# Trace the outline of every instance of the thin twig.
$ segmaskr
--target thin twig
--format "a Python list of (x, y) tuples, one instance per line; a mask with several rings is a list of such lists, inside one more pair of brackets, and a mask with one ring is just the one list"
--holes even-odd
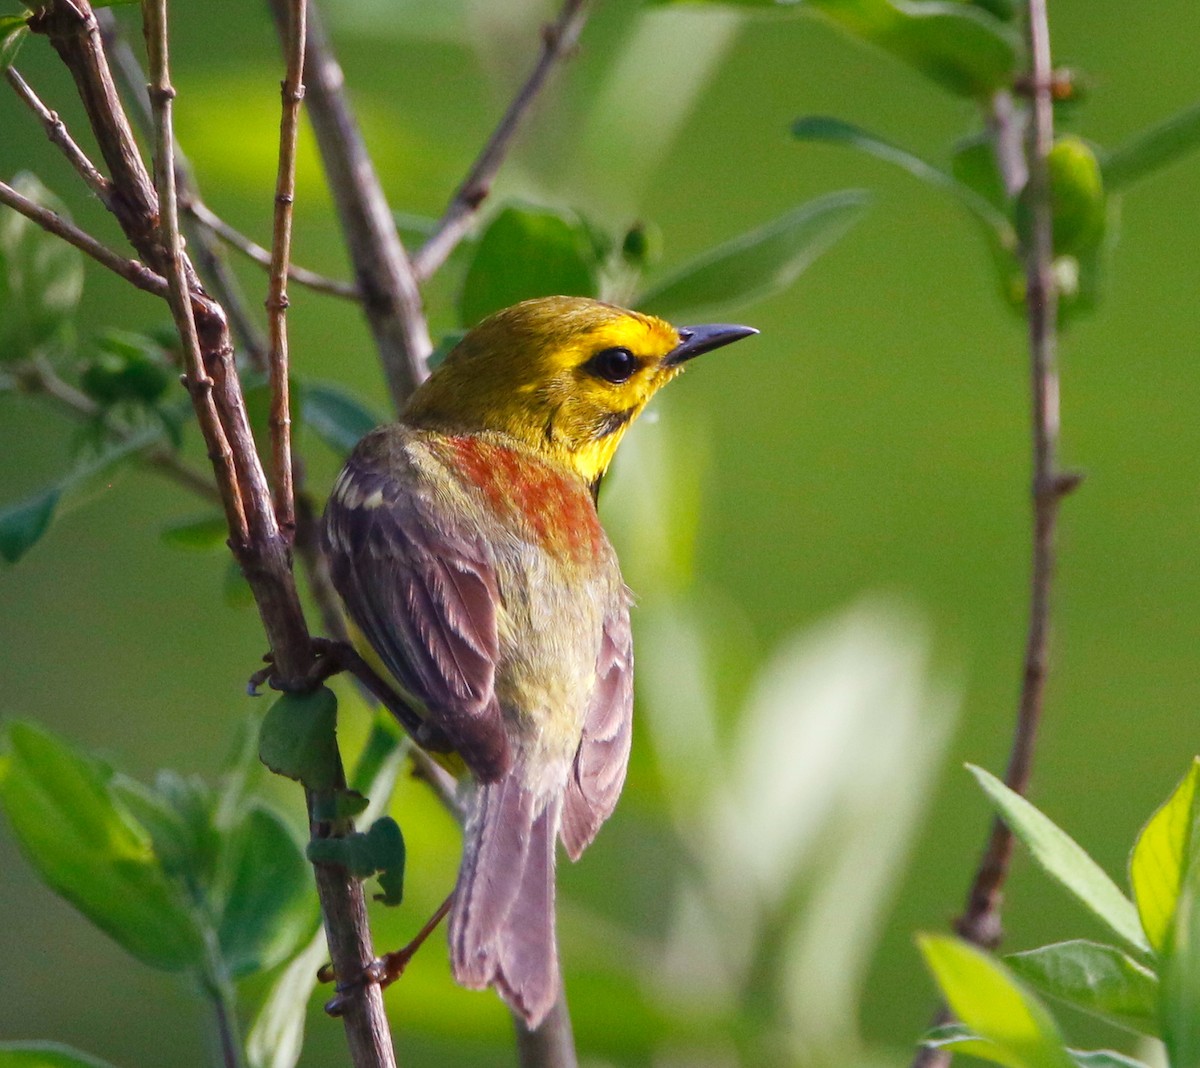
[(989, 101), (985, 117), (996, 162), (1006, 196), (1011, 199), (1016, 197), (1028, 182), (1028, 166), (1024, 150), (1024, 139), (1020, 112), (1015, 109), (1012, 93), (1006, 89), (1000, 89), (993, 94)]
[[(188, 214), (222, 241), (256, 263), (268, 270), (271, 266), (271, 253), (235, 228), (219, 216), (204, 202), (194, 195), (183, 207)], [(288, 280), (322, 293), (353, 301), (360, 300), (359, 289), (352, 283), (333, 279), (295, 264), (289, 264), (287, 275)]]
[[(1024, 795), (1029, 783), (1048, 670), (1051, 596), (1055, 561), (1056, 520), (1061, 499), (1078, 484), (1078, 477), (1058, 469), (1060, 415), (1057, 361), (1057, 292), (1053, 275), (1053, 237), (1047, 157), (1053, 145), (1052, 68), (1046, 0), (1028, 0), (1028, 30), (1031, 61), (1032, 113), (1025, 153), (1032, 221), (1025, 247), (1026, 302), (1030, 355), (1033, 471), (1032, 488), (1033, 529), (1029, 620), (1017, 717), (1005, 781), (1012, 790)], [(964, 939), (993, 950), (1002, 939), (1001, 907), (1013, 849), (1013, 834), (1003, 822), (996, 818), (956, 929)], [(913, 1060), (913, 1068), (940, 1068), (950, 1062), (950, 1054), (924, 1046)]]
[(9, 67), (5, 72), (5, 77), (23, 101), (38, 118), (45, 130), (50, 141), (58, 147), (71, 165), (107, 208), (111, 192), (111, 183), (95, 166), (75, 142), (58, 114), (47, 107), (14, 67)]
[(434, 232), (412, 257), (413, 270), (420, 282), (427, 280), (439, 269), (468, 231), (480, 206), (490, 193), (495, 178), (510, 148), (519, 126), (545, 84), (553, 66), (573, 51), (589, 14), (587, 0), (566, 0), (555, 22), (542, 28), (542, 51), (535, 65), (456, 192)]
[(0, 181), (0, 203), (12, 208), (46, 230), (72, 245), (138, 288), (159, 297), (167, 297), (168, 283), (164, 278), (137, 260), (132, 260), (109, 248), (53, 211), (27, 198), (6, 183)]
[(178, 204), (176, 196), (172, 115), (174, 92), (169, 79), (168, 39), (166, 0), (153, 0), (144, 5), (143, 10), (151, 72), (150, 99), (156, 114), (156, 149), (160, 239), (167, 256), (166, 268), (170, 294), (169, 302), (182, 345), (188, 382), (206, 438), (213, 450), (231, 533), (244, 544), (249, 540), (248, 522), (230, 445), (213, 398), (213, 382), (205, 366), (191, 303), (191, 288), (185, 275), (178, 221)]
[[(262, 371), (266, 363), (266, 343), (250, 312), (236, 279), (223, 260), (220, 245), (207, 230), (196, 222), (192, 208), (198, 198), (194, 174), (187, 158), (176, 140), (175, 149), (176, 186), (181, 208), (193, 222), (187, 235), (201, 274), (228, 315), (238, 342), (252, 366)], [(105, 8), (96, 13), (103, 43), (127, 99), (132, 103), (134, 120), (147, 137), (153, 137), (153, 119), (146, 87), (147, 80), (140, 62), (127, 42), (111, 9)]]
[[(426, 361), (432, 348), (417, 280), (396, 229), (395, 221), (344, 91), (344, 75), (336, 59), (315, 8), (309, 14), (305, 70), (307, 108), (357, 280), (365, 315), (383, 365), (393, 402), (398, 410), (427, 374)], [(280, 34), (286, 32), (288, 0), (269, 0)]]
[(512, 1013), (519, 1064), (520, 1068), (577, 1068), (578, 1061), (574, 1043), (573, 1032), (564, 988), (560, 979), (558, 999), (541, 1025), (535, 1030), (530, 1030), (517, 1012)]
[(272, 246), (268, 297), (266, 302), (270, 339), (268, 366), (270, 389), (270, 433), (275, 482), (275, 509), (278, 522), (286, 537), (294, 539), (296, 520), (292, 464), (288, 340), (286, 313), (288, 305), (286, 286), (290, 261), (297, 139), (301, 104), (304, 96), (303, 69), (307, 0), (291, 0), (287, 32), (285, 36), (286, 74), (281, 89), (282, 103)]

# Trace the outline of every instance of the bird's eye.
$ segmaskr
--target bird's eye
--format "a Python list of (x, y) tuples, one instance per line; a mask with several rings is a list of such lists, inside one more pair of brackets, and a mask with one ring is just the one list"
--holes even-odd
[(613, 347), (601, 351), (590, 358), (584, 366), (589, 372), (614, 384), (626, 382), (639, 368), (640, 362), (629, 349), (622, 347)]

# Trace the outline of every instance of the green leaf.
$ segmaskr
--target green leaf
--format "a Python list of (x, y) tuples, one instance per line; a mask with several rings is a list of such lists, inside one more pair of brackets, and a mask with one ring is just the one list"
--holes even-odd
[(53, 487), (0, 510), (0, 555), (10, 564), (18, 561), (46, 532), (60, 500), (61, 492), (60, 487)]
[(960, 939), (938, 935), (925, 935), (918, 938), (919, 946), (950, 1007), (965, 1025), (994, 1047), (1003, 1058), (997, 1062), (1016, 1068), (1074, 1068), (1053, 1019), (1038, 999), (1026, 990), (1001, 964), (984, 952)]
[(953, 195), (977, 220), (994, 233), (1002, 243), (1012, 244), (1012, 227), (1004, 213), (972, 186), (945, 172), (917, 156), (855, 125), (835, 118), (823, 116), (809, 116), (796, 120), (791, 129), (796, 139), (843, 145), (854, 148), (898, 167), (925, 183)]
[[(974, 1033), (971, 1029), (961, 1024), (950, 1024), (929, 1030), (922, 1038), (920, 1044), (936, 1049), (942, 1049), (955, 1053), (959, 1053), (1015, 1068), (1020, 1068), (1025, 1062), (1015, 1057), (1008, 1051)], [(1149, 1068), (1145, 1064), (1130, 1057), (1108, 1050), (1082, 1051), (1068, 1048), (1067, 1053), (1078, 1068)]]
[(1078, 1051), (1073, 1049), (1069, 1051), (1072, 1059), (1079, 1068), (1150, 1068), (1145, 1063), (1134, 1058), (1109, 1050)]
[(166, 874), (183, 879), (186, 885), (194, 887), (206, 886), (213, 876), (221, 842), (214, 821), (215, 800), (211, 790), (199, 778), (182, 776), (173, 771), (163, 771), (158, 774), (154, 787), (149, 787), (123, 775), (114, 776), (111, 786), (115, 797), (149, 834), (155, 853)]
[(224, 960), (234, 979), (268, 969), (286, 958), (304, 940), (311, 937), (318, 921), (310, 872), (303, 851), (282, 819), (259, 802), (247, 809), (239, 823), (227, 834), (222, 859), (222, 903), (219, 911), (218, 938)]
[(310, 790), (321, 792), (332, 790), (338, 781), (339, 758), (336, 740), (336, 721), (337, 701), (333, 691), (323, 686), (313, 692), (306, 694), (285, 693), (275, 702), (264, 717), (259, 740), (259, 754), (261, 762), (276, 773), (301, 782)]
[(197, 552), (208, 552), (225, 548), (229, 536), (227, 523), (223, 515), (215, 514), (197, 519), (192, 519), (173, 522), (163, 528), (160, 535), (164, 544), (175, 549)]
[(59, 1043), (32, 1041), (0, 1042), (0, 1068), (114, 1068), (110, 1063)]
[(634, 303), (637, 307), (676, 322), (730, 311), (783, 290), (857, 221), (870, 197), (862, 191), (844, 191), (824, 196), (799, 206), (778, 219), (707, 252), (643, 293)]
[(1055, 879), (1116, 934), (1139, 952), (1146, 953), (1149, 948), (1134, 906), (1109, 877), (1079, 845), (1030, 803), (983, 769), (968, 764), (967, 768), (976, 778), (1003, 820), (1031, 852), (1035, 859), (1051, 877)]
[(0, 16), (0, 73), (6, 71), (15, 61), (16, 57), (25, 38), (29, 34), (28, 24), (29, 12), (23, 14)]
[(302, 1050), (308, 1002), (316, 986), (318, 969), (329, 957), (323, 930), (317, 934), (300, 954), (288, 964), (272, 987), (247, 1037), (246, 1044), (247, 1061), (254, 1068), (295, 1068)]
[(956, 95), (980, 98), (1011, 83), (1019, 65), (1021, 53), (1019, 37), (1014, 28), (981, 7), (950, 0), (805, 0), (804, 8), (813, 10), (858, 38), (895, 55)]
[(375, 895), (375, 899), (389, 906), (399, 905), (402, 901), (406, 856), (406, 848), (400, 828), (392, 818), (384, 816), (374, 822), (366, 833), (355, 833), (342, 837), (315, 839), (308, 843), (307, 854), (311, 862), (339, 865), (355, 878), (366, 879), (378, 873), (382, 893)]
[(1200, 758), (1195, 758), (1189, 770), (1166, 801), (1154, 814), (1139, 834), (1130, 858), (1130, 879), (1142, 926), (1153, 948), (1162, 953), (1169, 945), (1171, 928), (1187, 871), (1197, 853), (1195, 846), (1197, 821), (1200, 816)]
[(588, 228), (573, 214), (527, 205), (510, 205), (501, 210), (482, 233), (465, 277), (458, 303), (459, 320), (464, 326), (472, 326), (491, 313), (527, 299), (552, 295), (597, 296), (599, 292), (599, 266)]
[(304, 397), (303, 420), (333, 450), (343, 456), (351, 451), (364, 435), (385, 421), (354, 397), (339, 387), (325, 382), (305, 382), (302, 387)]
[[(0, 362), (22, 360), (61, 349), (69, 336), (83, 286), (82, 254), (72, 246), (45, 231), (21, 214), (7, 208), (0, 208), (0, 306), (5, 312), (0, 318)], [(66, 212), (60, 202), (32, 175), (21, 172), (11, 183), (16, 190), (31, 200), (66, 217)]]
[[(1066, 136), (1057, 140), (1047, 158), (1051, 200), (1053, 245), (1055, 255), (1082, 257), (1098, 247), (1103, 238), (1107, 211), (1107, 202), (1099, 163), (1091, 147), (1078, 137)], [(1018, 198), (1016, 216), (1018, 230), (1026, 240), (1032, 225), (1031, 191), (1028, 185)]]
[(127, 331), (109, 330), (96, 339), (97, 355), (84, 366), (81, 372), (80, 383), (83, 391), (106, 408), (123, 402), (149, 406), (160, 400), (176, 377), (174, 370), (167, 363), (167, 354), (153, 338)]
[(23, 852), (46, 883), (139, 960), (163, 970), (179, 970), (197, 964), (204, 956), (200, 938), (178, 887), (169, 882), (151, 845), (151, 836), (116, 803), (109, 770), (39, 728), (20, 722), (10, 724), (6, 734), (10, 749), (0, 782), (0, 798)]
[(1200, 144), (1200, 103), (1196, 103), (1137, 136), (1131, 141), (1104, 155), (1101, 161), (1105, 185), (1113, 192), (1122, 191), (1195, 150)]
[(1114, 947), (1083, 940), (1073, 940), (1006, 956), (1005, 962), (1016, 973), (1042, 991), (1089, 1013), (1144, 1034), (1157, 1036), (1159, 1032), (1158, 1013), (1159, 981), (1154, 972), (1138, 963)]
[(1162, 972), (1162, 992), (1161, 1005), (1162, 1035), (1171, 1068), (1200, 1068), (1200, 863), (1194, 855), (1178, 899)]

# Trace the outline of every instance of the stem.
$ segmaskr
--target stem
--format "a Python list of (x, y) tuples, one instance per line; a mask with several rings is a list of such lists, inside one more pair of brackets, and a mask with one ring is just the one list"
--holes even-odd
[(519, 126), (545, 84), (553, 67), (573, 50), (589, 14), (587, 0), (566, 0), (554, 24), (543, 27), (541, 55), (452, 199), (436, 230), (413, 256), (413, 269), (419, 280), (426, 281), (439, 269), (469, 229), (480, 206), (490, 193), (493, 182), (510, 148)]
[(6, 183), (0, 181), (0, 203), (13, 209), (47, 231), (64, 240), (138, 288), (159, 297), (166, 297), (169, 285), (165, 279), (143, 264), (119, 254), (49, 209), (27, 198)]
[[(305, 66), (308, 112), (354, 268), (364, 308), (397, 411), (427, 374), (425, 362), (432, 348), (417, 281), (357, 123), (344, 92), (344, 78), (316, 10), (309, 11)], [(269, 0), (280, 34), (286, 33), (288, 0)]]
[(72, 138), (58, 114), (46, 107), (37, 95), (15, 68), (9, 67), (5, 72), (5, 77), (23, 101), (37, 117), (45, 129), (49, 140), (59, 148), (68, 161), (105, 206), (110, 206), (111, 184), (100, 172)]
[(560, 980), (559, 996), (553, 1008), (537, 1030), (529, 1030), (517, 1013), (513, 1014), (514, 1027), (520, 1068), (577, 1068), (578, 1061), (574, 1045), (573, 1032), (565, 992)]
[(303, 72), (307, 0), (291, 0), (286, 41), (286, 75), (283, 83), (279, 151), (269, 289), (266, 305), (269, 320), (270, 344), (268, 363), (270, 390), (270, 430), (275, 479), (275, 507), (277, 519), (287, 538), (293, 538), (296, 524), (293, 473), (292, 469), (288, 339), (286, 317), (288, 302), (286, 291), (287, 274), (290, 261), (297, 139), (301, 104), (304, 95)]
[[(1052, 66), (1046, 0), (1028, 0), (1028, 28), (1031, 63), (1032, 113), (1025, 156), (1032, 213), (1031, 230), (1024, 250), (1032, 402), (1031, 419), (1033, 464), (1032, 497), (1033, 520), (1029, 618), (1017, 718), (1004, 782), (1023, 796), (1029, 785), (1048, 672), (1052, 589), (1055, 566), (1056, 526), (1060, 500), (1078, 484), (1078, 477), (1058, 468), (1060, 412), (1057, 360), (1057, 291), (1053, 275), (1053, 230), (1047, 157), (1053, 145)], [(967, 897), (966, 909), (955, 925), (961, 937), (992, 950), (1002, 941), (1001, 908), (1013, 850), (1013, 834), (1003, 822), (996, 819)], [(949, 1064), (950, 1054), (923, 1047), (912, 1061), (914, 1068), (932, 1068)], [(1005, 155), (1004, 145), (998, 143), (999, 159)]]

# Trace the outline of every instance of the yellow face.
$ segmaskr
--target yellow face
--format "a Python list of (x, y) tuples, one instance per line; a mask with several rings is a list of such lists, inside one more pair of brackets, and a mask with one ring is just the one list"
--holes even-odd
[(412, 398), (403, 418), (411, 425), (458, 433), (493, 431), (504, 433), (576, 470), (588, 483), (595, 483), (605, 472), (624, 432), (658, 390), (682, 371), (684, 363), (693, 356), (755, 332), (747, 327), (721, 326), (678, 330), (660, 319), (584, 298), (550, 297), (527, 301), (492, 315), (468, 334)]

